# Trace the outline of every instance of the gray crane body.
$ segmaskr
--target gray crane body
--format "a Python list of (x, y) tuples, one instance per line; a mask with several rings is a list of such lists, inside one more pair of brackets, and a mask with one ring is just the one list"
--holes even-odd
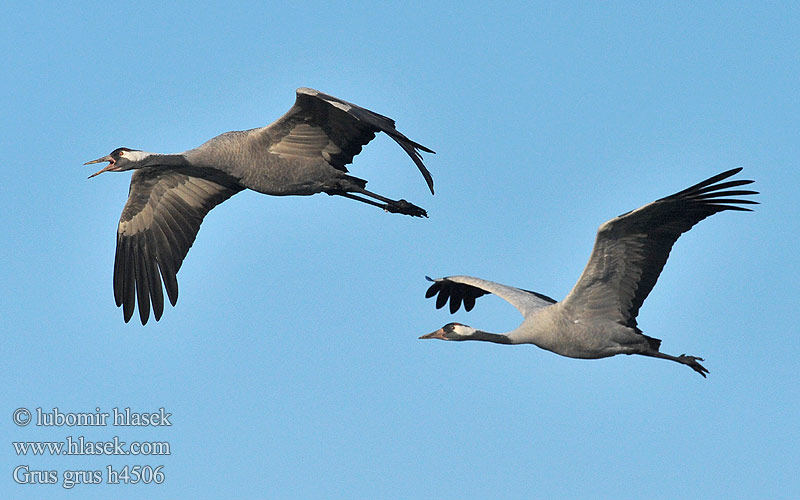
[(751, 211), (745, 206), (758, 202), (738, 197), (759, 194), (755, 191), (734, 188), (750, 184), (752, 180), (726, 180), (741, 171), (740, 167), (716, 175), (679, 192), (630, 211), (606, 222), (599, 227), (592, 252), (585, 269), (568, 295), (560, 302), (539, 293), (520, 289), (469, 276), (454, 276), (436, 279), (425, 294), (429, 298), (436, 296), (436, 308), (442, 308), (449, 300), (451, 313), (456, 313), (462, 304), (467, 312), (474, 307), (476, 298), (486, 294), (494, 294), (512, 304), (522, 313), (524, 320), (517, 328), (507, 333), (490, 333), (459, 323), (450, 323), (435, 331), (419, 338), (457, 341), (474, 340), (505, 344), (531, 344), (566, 357), (586, 359), (597, 359), (622, 354), (635, 354), (674, 361), (688, 366), (704, 377), (709, 371), (699, 363), (703, 358), (685, 355), (675, 356), (660, 352), (661, 340), (645, 335), (637, 325), (637, 316), (643, 303), (655, 285), (673, 246), (679, 237), (703, 219), (723, 211)]
[(122, 307), (125, 321), (130, 321), (137, 303), (142, 324), (147, 323), (152, 305), (155, 320), (159, 320), (163, 312), (163, 286), (172, 305), (177, 303), (178, 288), (176, 275), (199, 230), (202, 220), (211, 209), (244, 189), (275, 196), (307, 196), (323, 192), (348, 198), (381, 208), (388, 212), (427, 218), (426, 210), (402, 199), (394, 200), (365, 189), (366, 181), (349, 175), (346, 166), (377, 133), (386, 133), (408, 154), (423, 176), (429, 189), (433, 195), (433, 178), (423, 163), (420, 152), (434, 152), (397, 131), (393, 119), (312, 89), (301, 88), (296, 91), (296, 103), (280, 118), (266, 127), (224, 133), (209, 140), (198, 147), (178, 154), (159, 154), (119, 147), (110, 154), (86, 164), (109, 162), (107, 166), (89, 177), (108, 171), (137, 170), (132, 176), (128, 199), (119, 220), (113, 282), (116, 305)]
[(310, 195), (331, 191), (352, 191), (358, 187), (363, 188), (367, 182), (356, 183), (349, 180), (354, 178), (333, 167), (321, 157), (317, 158), (294, 157), (266, 152), (258, 135), (261, 129), (254, 129), (249, 131), (229, 132), (216, 137), (198, 147), (180, 154), (189, 165), (214, 172), (224, 171), (242, 187), (273, 196)]

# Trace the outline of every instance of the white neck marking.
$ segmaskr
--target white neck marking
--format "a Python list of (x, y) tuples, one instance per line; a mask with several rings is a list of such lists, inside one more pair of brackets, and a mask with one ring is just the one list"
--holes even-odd
[(153, 155), (156, 153), (152, 153), (143, 151), (123, 151), (122, 156), (130, 161), (134, 162), (138, 162), (143, 160), (148, 157)]

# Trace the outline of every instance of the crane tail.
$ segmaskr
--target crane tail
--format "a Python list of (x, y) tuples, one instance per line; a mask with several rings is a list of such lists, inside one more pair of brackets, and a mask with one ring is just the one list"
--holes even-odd
[(659, 351), (662, 340), (660, 339), (655, 338), (642, 334), (644, 336), (648, 343), (651, 349), (655, 351)]

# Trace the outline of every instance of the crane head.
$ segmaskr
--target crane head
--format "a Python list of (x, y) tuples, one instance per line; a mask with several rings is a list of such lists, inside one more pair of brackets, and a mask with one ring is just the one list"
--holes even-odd
[(122, 147), (114, 150), (110, 154), (92, 161), (88, 161), (84, 165), (99, 163), (104, 162), (110, 162), (106, 167), (88, 177), (91, 178), (105, 172), (110, 171), (117, 172), (129, 170), (137, 167), (139, 161), (149, 154), (142, 155), (141, 151)]
[(472, 337), (475, 332), (475, 329), (469, 326), (456, 322), (452, 322), (433, 332), (419, 337), (419, 339), (429, 339), (452, 340), (456, 341), (467, 340)]

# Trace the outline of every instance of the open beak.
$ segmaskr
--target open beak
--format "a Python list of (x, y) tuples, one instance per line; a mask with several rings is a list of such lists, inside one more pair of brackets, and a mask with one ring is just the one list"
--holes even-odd
[(445, 329), (441, 328), (433, 332), (419, 337), (419, 339), (437, 339), (446, 340), (444, 336), (444, 330)]
[(116, 167), (115, 166), (115, 160), (109, 155), (102, 157), (85, 163), (84, 165), (94, 164), (104, 162), (109, 162), (109, 165), (93, 174), (88, 177), (91, 178), (100, 174), (107, 171), (114, 171)]

